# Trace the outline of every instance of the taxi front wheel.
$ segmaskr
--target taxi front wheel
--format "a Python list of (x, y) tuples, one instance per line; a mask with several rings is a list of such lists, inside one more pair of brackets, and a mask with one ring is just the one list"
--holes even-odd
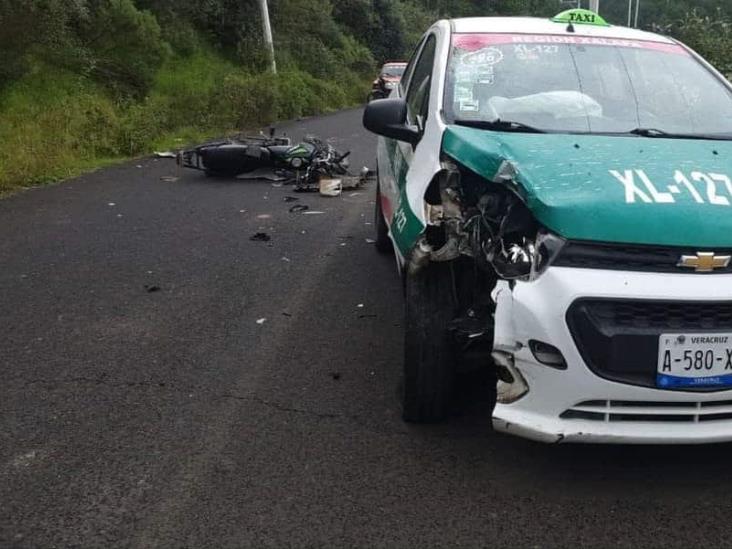
[(406, 282), (405, 339), (404, 372), (402, 394), (403, 420), (410, 422), (424, 423), (440, 421), (448, 415), (452, 399), (455, 373), (455, 362), (447, 328), (455, 313), (455, 307), (450, 264), (433, 263), (413, 275), (408, 275)]

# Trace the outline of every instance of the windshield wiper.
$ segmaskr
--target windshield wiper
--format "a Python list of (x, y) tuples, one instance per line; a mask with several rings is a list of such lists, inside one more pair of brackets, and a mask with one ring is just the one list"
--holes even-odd
[(546, 133), (546, 131), (518, 122), (498, 119), (492, 120), (480, 120), (458, 119), (453, 122), (458, 125), (483, 129), (501, 131), (510, 131), (528, 133)]
[(716, 134), (705, 135), (703, 134), (689, 134), (671, 133), (655, 128), (647, 128), (639, 127), (624, 133), (643, 137), (656, 138), (681, 139), (714, 140), (732, 140), (732, 135)]

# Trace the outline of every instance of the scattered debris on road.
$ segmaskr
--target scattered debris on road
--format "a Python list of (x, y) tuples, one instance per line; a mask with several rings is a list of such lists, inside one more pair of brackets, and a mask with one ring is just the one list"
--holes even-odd
[(265, 323), (267, 319), (265, 318), (261, 318), (255, 321), (259, 325), (261, 325)]
[(298, 199), (300, 198), (287, 195), (288, 196), (283, 197), (283, 201), (286, 202), (294, 202), (300, 200)]
[(370, 238), (367, 238), (365, 239), (366, 243), (373, 244), (376, 242), (375, 240)]
[(263, 220), (267, 219), (271, 219), (272, 216), (269, 214), (261, 214), (256, 216), (257, 219)]
[(289, 210), (290, 213), (294, 213), (305, 212), (309, 210), (309, 206), (302, 204), (299, 204), (292, 206)]
[(169, 151), (165, 151), (161, 152), (154, 152), (154, 156), (158, 158), (170, 158), (175, 159), (177, 155), (176, 154), (175, 152)]
[[(317, 215), (326, 213), (324, 211), (310, 210), (311, 211), (307, 211), (303, 212), (303, 215)], [(306, 231), (303, 231), (303, 235), (304, 233)]]
[(161, 291), (161, 287), (157, 285), (147, 285), (147, 283), (144, 287), (145, 289), (148, 293), (152, 293)]
[(271, 239), (270, 235), (264, 232), (258, 232), (253, 235), (250, 238), (251, 241), (270, 241)]
[(319, 191), (321, 196), (335, 197), (340, 195), (342, 191), (342, 180), (340, 179), (321, 178), (319, 182)]
[(179, 178), (180, 177), (167, 175), (168, 176), (161, 176), (160, 179), (161, 181), (166, 182), (174, 182), (178, 181)]
[(341, 376), (340, 372), (331, 372), (331, 374), (330, 374), (333, 380), (337, 381), (340, 380)]

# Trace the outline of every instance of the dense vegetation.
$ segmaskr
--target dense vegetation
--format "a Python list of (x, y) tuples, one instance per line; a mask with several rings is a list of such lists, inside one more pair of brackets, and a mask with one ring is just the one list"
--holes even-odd
[[(406, 57), (425, 28), (439, 17), (501, 14), (552, 15), (568, 5), (560, 0), (269, 0), (276, 50), (278, 75), (267, 72), (267, 60), (261, 37), (261, 22), (256, 0), (0, 0), (0, 192), (21, 185), (61, 177), (88, 166), (212, 134), (330, 110), (361, 102), (376, 65), (384, 60)], [(640, 25), (681, 37), (725, 71), (732, 71), (732, 25), (720, 8), (730, 0), (642, 0)], [(602, 13), (614, 23), (625, 24), (628, 4), (619, 0), (602, 0)]]

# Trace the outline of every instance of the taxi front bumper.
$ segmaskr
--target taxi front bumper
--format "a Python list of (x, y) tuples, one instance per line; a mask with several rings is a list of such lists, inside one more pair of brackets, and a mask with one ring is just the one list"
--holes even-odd
[[(494, 351), (511, 364), (514, 374), (514, 383), (499, 383), (499, 394), (513, 401), (497, 403), (492, 423), (495, 430), (545, 442), (587, 442), (652, 444), (725, 442), (732, 440), (732, 389), (699, 392), (659, 389), (635, 380), (612, 379), (588, 365), (579, 349), (567, 319), (567, 313), (576, 301), (588, 298), (640, 303), (666, 302), (697, 307), (701, 304), (732, 302), (732, 275), (666, 274), (552, 267), (535, 281), (516, 284), (512, 290), (507, 283), (500, 282), (493, 294), (497, 304)], [(547, 343), (557, 348), (565, 359), (567, 369), (556, 369), (538, 362), (528, 345), (531, 340)], [(718, 330), (732, 333), (732, 325), (719, 325)], [(630, 346), (627, 353), (637, 352)], [(655, 359), (649, 367), (655, 370)]]

